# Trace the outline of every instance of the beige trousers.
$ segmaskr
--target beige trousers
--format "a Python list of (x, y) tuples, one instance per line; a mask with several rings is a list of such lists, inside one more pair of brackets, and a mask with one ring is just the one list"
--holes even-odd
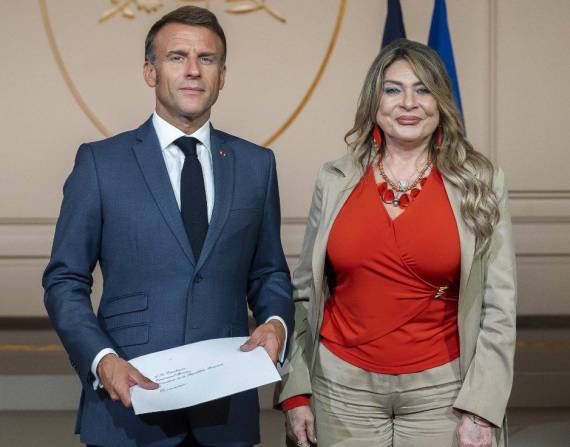
[(461, 384), (458, 359), (444, 365), (416, 373), (396, 375), (373, 373), (354, 366), (338, 358), (321, 343), (314, 371), (312, 404), (315, 413), (318, 447), (457, 447), (456, 430), (461, 414), (451, 407), (458, 394)]

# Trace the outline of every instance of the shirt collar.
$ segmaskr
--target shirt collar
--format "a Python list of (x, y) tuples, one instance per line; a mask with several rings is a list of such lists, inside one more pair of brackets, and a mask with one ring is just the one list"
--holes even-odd
[(158, 138), (161, 150), (163, 151), (172, 144), (173, 144), (176, 139), (183, 136), (190, 136), (196, 138), (209, 152), (210, 148), (210, 119), (202, 126), (192, 134), (187, 135), (154, 112), (152, 118), (152, 122)]

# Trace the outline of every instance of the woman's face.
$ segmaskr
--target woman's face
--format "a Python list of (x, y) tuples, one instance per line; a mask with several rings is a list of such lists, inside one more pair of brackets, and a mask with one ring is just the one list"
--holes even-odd
[(439, 112), (436, 100), (416, 76), (410, 64), (405, 60), (397, 60), (386, 69), (384, 75), (384, 84), (376, 117), (377, 123), (384, 133), (388, 146), (391, 141), (396, 144), (417, 145), (425, 144), (431, 137), (439, 122)]

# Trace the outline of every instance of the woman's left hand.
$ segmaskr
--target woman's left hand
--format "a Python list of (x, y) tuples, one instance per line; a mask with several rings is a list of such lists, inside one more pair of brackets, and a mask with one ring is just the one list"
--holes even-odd
[[(492, 425), (480, 418), (467, 414), (463, 414), (460, 423), (459, 423), (457, 432), (459, 447), (492, 447), (492, 441), (494, 429)], [(476, 422), (472, 419), (475, 418)]]

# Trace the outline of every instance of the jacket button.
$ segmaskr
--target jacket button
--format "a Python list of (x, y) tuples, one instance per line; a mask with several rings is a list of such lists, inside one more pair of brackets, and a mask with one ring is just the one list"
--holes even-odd
[(194, 281), (196, 283), (198, 283), (202, 281), (203, 277), (199, 274), (195, 276)]

